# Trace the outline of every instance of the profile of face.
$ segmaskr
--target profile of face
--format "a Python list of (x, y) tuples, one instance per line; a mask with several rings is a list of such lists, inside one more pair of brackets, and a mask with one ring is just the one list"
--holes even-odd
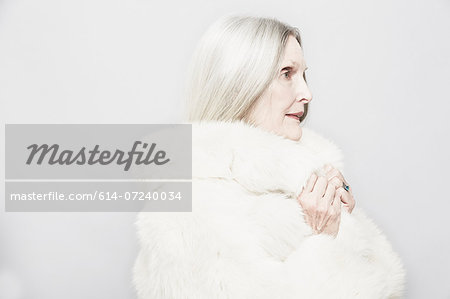
[(250, 114), (250, 118), (254, 121), (257, 126), (274, 133), (295, 141), (299, 141), (302, 135), (299, 118), (305, 112), (304, 105), (312, 100), (312, 95), (304, 78), (304, 73), (307, 68), (304, 61), (302, 48), (294, 36), (290, 35), (286, 44), (281, 67), (278, 71), (277, 77), (272, 81), (270, 85), (260, 98), (256, 102), (254, 107)]

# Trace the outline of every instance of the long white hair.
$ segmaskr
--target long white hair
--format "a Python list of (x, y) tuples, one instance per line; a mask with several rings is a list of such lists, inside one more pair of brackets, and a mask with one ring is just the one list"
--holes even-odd
[[(189, 68), (186, 101), (184, 111), (188, 122), (208, 120), (228, 121), (243, 120), (250, 122), (249, 115), (254, 104), (269, 86), (278, 74), (286, 43), (289, 35), (293, 35), (302, 46), (299, 30), (273, 18), (233, 15), (220, 18), (210, 27), (203, 36), (195, 52)], [(306, 117), (308, 105), (306, 104), (304, 114), (301, 121)]]

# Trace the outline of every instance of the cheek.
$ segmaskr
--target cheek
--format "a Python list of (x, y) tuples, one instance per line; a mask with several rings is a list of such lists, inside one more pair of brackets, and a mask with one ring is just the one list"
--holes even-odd
[(295, 91), (292, 85), (287, 83), (285, 84), (279, 84), (274, 90), (274, 96), (278, 101), (278, 102), (282, 103), (286, 106), (291, 106), (295, 99)]
[(288, 90), (280, 90), (274, 95), (274, 99), (273, 104), (276, 111), (279, 116), (284, 118), (286, 113), (291, 112), (292, 112), (290, 108), (291, 108), (295, 101), (295, 97), (294, 97), (293, 93)]

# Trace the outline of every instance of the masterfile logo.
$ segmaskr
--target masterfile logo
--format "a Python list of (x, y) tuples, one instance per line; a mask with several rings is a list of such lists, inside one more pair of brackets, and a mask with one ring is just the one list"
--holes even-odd
[[(119, 165), (124, 164), (124, 170), (128, 171), (133, 163), (139, 165), (143, 164), (147, 165), (154, 163), (157, 165), (162, 165), (170, 161), (170, 159), (160, 160), (165, 158), (167, 152), (163, 151), (157, 151), (153, 159), (152, 156), (156, 146), (155, 142), (149, 145), (140, 141), (135, 141), (132, 147), (131, 151), (126, 152), (117, 149), (113, 152), (106, 150), (100, 152), (98, 143), (92, 150), (86, 150), (86, 147), (82, 147), (79, 151), (75, 152), (71, 150), (64, 150), (60, 151), (60, 146), (57, 144), (50, 145), (46, 144), (39, 145), (33, 144), (26, 148), (30, 150), (30, 154), (26, 162), (29, 166), (33, 162), (39, 165), (43, 163), (46, 157), (49, 165), (59, 164), (60, 165), (70, 165), (74, 164), (81, 165), (93, 165), (97, 163), (105, 165), (115, 162)], [(140, 145), (145, 151), (137, 150)], [(38, 156), (35, 162), (34, 159), (36, 155)]]
[(116, 124), (86, 125), (38, 125), (6, 124), (5, 129), (6, 166), (5, 211), (12, 211), (187, 211), (191, 211), (192, 175), (192, 125), (185, 124), (120, 125)]

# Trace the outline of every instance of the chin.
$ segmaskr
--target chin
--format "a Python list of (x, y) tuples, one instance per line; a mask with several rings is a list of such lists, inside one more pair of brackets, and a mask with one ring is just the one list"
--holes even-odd
[(287, 134), (284, 136), (287, 138), (294, 141), (299, 141), (301, 139), (302, 135), (302, 131), (301, 127), (297, 127), (295, 131), (291, 131)]

